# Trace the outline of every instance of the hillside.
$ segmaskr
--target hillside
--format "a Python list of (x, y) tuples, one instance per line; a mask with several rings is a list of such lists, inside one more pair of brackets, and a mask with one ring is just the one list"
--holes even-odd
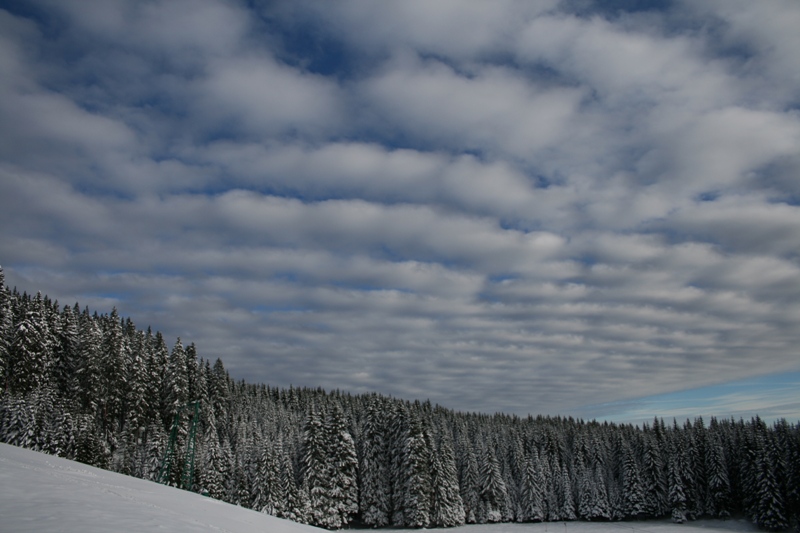
[(0, 443), (0, 513), (3, 531), (16, 533), (50, 531), (90, 533), (112, 531), (119, 533), (160, 530), (181, 533), (220, 531), (231, 533), (311, 533), (320, 529), (277, 518), (199, 495), (64, 459)]

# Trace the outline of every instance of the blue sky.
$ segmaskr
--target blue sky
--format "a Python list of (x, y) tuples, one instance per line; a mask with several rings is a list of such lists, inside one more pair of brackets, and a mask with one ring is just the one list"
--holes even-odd
[(232, 0), (31, 0), (0, 5), (0, 260), (8, 284), (107, 312), (113, 307), (136, 323), (197, 344), (201, 357), (222, 358), (234, 377), (251, 381), (425, 398), (457, 410), (565, 415), (626, 421), (703, 415), (799, 418), (800, 254), (800, 4), (794, 1), (558, 1), (248, 2)]

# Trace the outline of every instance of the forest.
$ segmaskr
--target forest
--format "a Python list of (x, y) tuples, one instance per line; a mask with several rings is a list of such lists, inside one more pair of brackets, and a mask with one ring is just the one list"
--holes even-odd
[[(586, 520), (634, 520), (670, 516), (676, 523), (703, 517), (729, 518), (743, 515), (762, 528), (777, 531), (800, 526), (800, 425), (782, 420), (769, 425), (760, 419), (656, 420), (642, 426), (551, 417), (456, 412), (426, 401), (408, 401), (372, 393), (359, 395), (308, 388), (279, 388), (233, 380), (220, 359), (201, 358), (195, 346), (178, 339), (169, 346), (160, 332), (138, 329), (130, 318), (60, 304), (39, 293), (32, 295), (7, 287), (0, 268), (0, 441), (156, 481), (171, 440), (176, 446), (167, 483), (293, 521), (334, 529), (350, 527), (448, 527), (469, 523)], [(190, 432), (191, 402), (198, 402), (196, 429)]]

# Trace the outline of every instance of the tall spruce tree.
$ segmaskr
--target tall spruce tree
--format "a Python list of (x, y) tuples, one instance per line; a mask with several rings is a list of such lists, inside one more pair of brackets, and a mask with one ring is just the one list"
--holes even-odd
[(479, 468), (480, 484), (481, 488), (480, 497), (480, 504), (478, 518), (479, 522), (500, 522), (502, 519), (504, 507), (506, 500), (506, 486), (501, 475), (500, 466), (492, 444), (488, 443), (483, 447)]
[(340, 405), (334, 402), (329, 411), (324, 428), (324, 437), (326, 441), (327, 463), (330, 469), (331, 501), (331, 511), (334, 515), (329, 517), (331, 526), (336, 529), (346, 526), (358, 511), (358, 489), (357, 478), (358, 462), (354, 440), (349, 431)]
[(42, 296), (39, 292), (33, 300), (20, 302), (21, 308), (20, 317), (14, 328), (14, 334), (11, 346), (9, 362), (6, 370), (8, 378), (8, 391), (23, 395), (49, 383), (51, 377), (52, 363), (52, 347)]
[(432, 494), (430, 524), (435, 527), (452, 527), (464, 524), (465, 513), (459, 489), (456, 464), (452, 444), (452, 438), (448, 431), (440, 429), (437, 440), (438, 444), (432, 460), (431, 471)]
[(362, 521), (367, 525), (373, 527), (382, 527), (389, 524), (390, 496), (388, 450), (386, 428), (387, 420), (381, 405), (377, 397), (373, 396), (368, 401), (365, 421), (361, 436), (360, 473), (360, 498), (359, 505)]
[(8, 381), (8, 370), (10, 363), (10, 347), (13, 341), (12, 335), (13, 329), (13, 318), (11, 300), (11, 296), (5, 284), (5, 275), (0, 265), (0, 392), (6, 392), (9, 386)]

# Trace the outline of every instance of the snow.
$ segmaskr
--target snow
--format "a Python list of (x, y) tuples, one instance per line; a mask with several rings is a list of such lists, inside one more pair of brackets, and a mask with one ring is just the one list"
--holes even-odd
[[(287, 521), (181, 490), (103, 470), (72, 461), (0, 443), (0, 531), (19, 533), (44, 531), (70, 533), (163, 531), (173, 533), (205, 532), (242, 533), (318, 533), (324, 530)], [(636, 522), (565, 522), (526, 524), (500, 524), (472, 525), (438, 531), (453, 533), (656, 533), (755, 532), (758, 528), (744, 520), (700, 520), (678, 525), (666, 520)], [(392, 529), (391, 533), (420, 532), (416, 529), (404, 530)]]
[[(435, 530), (445, 533), (701, 533), (722, 532), (746, 533), (761, 532), (756, 526), (744, 519), (736, 520), (700, 520), (676, 524), (667, 519), (659, 520), (610, 522), (588, 522), (584, 521), (529, 523), (520, 524), (512, 523), (469, 525), (454, 528)], [(419, 533), (420, 529), (391, 529), (388, 533)]]
[(208, 532), (239, 533), (312, 533), (324, 530), (284, 520), (185, 491), (160, 485), (155, 483), (99, 469), (76, 462), (0, 443), (0, 531), (18, 533), (42, 531), (72, 533), (163, 531), (173, 533)]

